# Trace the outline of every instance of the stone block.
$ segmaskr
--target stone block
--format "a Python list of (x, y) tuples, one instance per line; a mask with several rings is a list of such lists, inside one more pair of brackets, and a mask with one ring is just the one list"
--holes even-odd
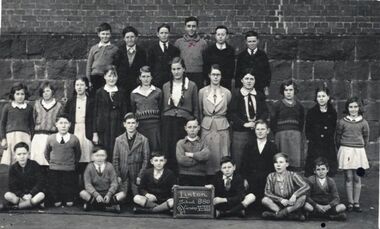
[(368, 122), (370, 130), (369, 137), (369, 141), (371, 141), (371, 142), (375, 141), (379, 138), (379, 134), (380, 126), (378, 119), (377, 121), (371, 121), (369, 120)]
[(366, 60), (371, 59), (380, 60), (380, 52), (374, 50), (380, 50), (380, 40), (376, 37), (375, 36), (371, 38), (367, 37), (363, 38), (359, 38), (356, 42), (357, 54), (357, 59), (362, 60)]
[(23, 60), (21, 61), (17, 61), (13, 62), (12, 69), (13, 67), (13, 73), (14, 79), (18, 79), (29, 80), (35, 79), (35, 72), (34, 65), (34, 61)]
[(26, 56), (26, 40), (21, 38), (15, 38), (17, 39), (13, 39), (11, 46), (11, 54), (12, 58), (19, 58), (17, 59), (25, 58)]
[[(380, 82), (378, 81), (370, 81), (367, 83), (368, 87), (367, 86), (369, 93), (367, 98), (372, 99), (374, 99), (379, 100), (380, 98)], [(379, 117), (380, 119), (380, 116)]]
[(86, 76), (86, 72), (87, 60), (78, 60), (76, 61), (77, 63), (77, 68), (78, 72), (77, 75), (80, 76)]
[(46, 36), (42, 36), (38, 38), (33, 38), (27, 39), (26, 44), (27, 48), (26, 49), (26, 53), (29, 58), (39, 58), (43, 56), (44, 52), (44, 45), (47, 39), (46, 40)]
[(299, 59), (304, 60), (354, 60), (354, 40), (347, 39), (341, 38), (337, 39), (321, 38), (300, 40), (298, 43)]
[(352, 82), (352, 95), (357, 96), (361, 98), (367, 98), (369, 90), (370, 83), (367, 82), (369, 81), (356, 81)]
[(296, 59), (297, 51), (297, 41), (293, 39), (271, 39), (273, 40), (268, 40), (267, 45), (267, 53), (269, 58), (272, 59), (291, 60)]
[(7, 60), (0, 60), (0, 79), (2, 80), (6, 79), (10, 79), (12, 77), (11, 72), (11, 61)]
[(370, 166), (379, 166), (379, 154), (380, 144), (377, 140), (377, 142), (370, 142), (370, 143), (366, 148), (366, 154), (368, 159), (370, 163)]
[(75, 79), (77, 73), (76, 62), (72, 60), (49, 60), (47, 63), (47, 70), (48, 78), (51, 79), (55, 80), (70, 79)]
[(375, 121), (375, 120), (379, 121), (380, 113), (380, 102), (367, 102), (364, 107), (364, 114), (366, 119), (369, 120)]
[(371, 79), (374, 80), (380, 80), (380, 62), (371, 62), (370, 65)]
[(313, 101), (315, 96), (314, 93), (315, 95), (316, 82), (314, 81), (302, 81), (300, 82), (296, 82), (298, 86), (298, 94), (296, 95), (299, 100), (306, 101)]
[[(2, 80), (0, 84), (0, 99), (4, 100), (8, 100), (9, 98), (10, 90), (13, 84), (17, 82), (19, 82), (20, 81), (10, 80)], [(27, 83), (28, 87), (30, 86)]]
[(12, 40), (8, 38), (3, 38), (1, 39), (0, 40), (0, 58), (4, 59), (7, 58), (11, 58), (11, 55), (12, 51), (11, 53)]
[(355, 62), (351, 61), (346, 61), (348, 62), (336, 62), (334, 67), (335, 73), (335, 78), (338, 80), (368, 80), (369, 78), (369, 63), (364, 61), (359, 61)]
[(270, 61), (270, 63), (272, 74), (272, 81), (281, 81), (289, 79), (293, 78), (292, 77), (292, 63), (291, 61), (277, 60), (273, 60), (275, 61)]
[(314, 64), (314, 79), (326, 79), (331, 80), (334, 76), (334, 62), (332, 61), (315, 61)]
[(331, 98), (337, 100), (346, 100), (351, 94), (351, 87), (350, 82), (346, 81), (333, 81), (331, 82), (327, 82), (328, 87), (330, 90)]
[(278, 81), (272, 81), (270, 86), (269, 88), (269, 92), (268, 99), (275, 100), (281, 99), (282, 95), (280, 93), (280, 86), (282, 82)]
[(54, 37), (50, 39), (46, 40), (45, 44), (44, 45), (44, 56), (48, 59), (81, 59), (86, 58), (87, 52), (87, 38), (75, 37), (76, 38), (66, 36), (62, 36), (60, 37)]
[(40, 61), (35, 61), (35, 67), (37, 79), (47, 79), (47, 71), (46, 60), (44, 59)]
[(301, 61), (299, 62), (295, 62), (294, 65), (294, 78), (301, 80), (311, 80), (313, 77), (313, 62), (305, 61)]

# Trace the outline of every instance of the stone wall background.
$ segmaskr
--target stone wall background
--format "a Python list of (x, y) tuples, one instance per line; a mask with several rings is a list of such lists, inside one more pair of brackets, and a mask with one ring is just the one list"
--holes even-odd
[(136, 26), (141, 34), (139, 43), (148, 48), (155, 39), (154, 35), (157, 25), (167, 21), (173, 28), (173, 41), (182, 34), (184, 18), (190, 15), (198, 16), (200, 20), (200, 31), (206, 40), (213, 42), (213, 29), (220, 24), (226, 25), (231, 31), (229, 43), (235, 47), (238, 54), (244, 47), (243, 32), (254, 29), (262, 33), (260, 45), (269, 55), (272, 71), (272, 83), (268, 99), (270, 103), (280, 98), (279, 87), (282, 80), (293, 78), (300, 86), (299, 98), (307, 108), (313, 106), (314, 88), (322, 82), (327, 82), (332, 92), (333, 103), (341, 117), (345, 99), (353, 95), (357, 95), (363, 98), (365, 105), (365, 116), (371, 126), (370, 141), (367, 152), (372, 164), (379, 165), (380, 103), (380, 1), (348, 0), (331, 1), (327, 0), (272, 0), (260, 1), (238, 0), (151, 0), (2, 0), (2, 24), (0, 42), (0, 106), (7, 102), (10, 87), (14, 82), (22, 81), (27, 84), (31, 92), (31, 103), (38, 97), (38, 86), (45, 80), (51, 81), (58, 89), (56, 95), (59, 99), (71, 96), (73, 80), (78, 76), (85, 74), (86, 56), (90, 47), (98, 41), (94, 28), (103, 21), (108, 22), (112, 25), (114, 42), (119, 42), (121, 38), (120, 30), (126, 25)]

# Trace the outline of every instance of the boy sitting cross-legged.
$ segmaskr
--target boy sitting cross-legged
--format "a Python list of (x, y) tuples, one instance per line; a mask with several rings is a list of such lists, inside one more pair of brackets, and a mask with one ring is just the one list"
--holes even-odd
[(111, 163), (106, 161), (107, 155), (105, 149), (100, 146), (94, 146), (92, 157), (93, 161), (88, 164), (84, 173), (84, 178), (85, 190), (80, 191), (80, 196), (85, 202), (83, 208), (86, 211), (90, 211), (92, 207), (96, 207), (101, 209), (112, 210), (120, 214), (120, 207), (119, 203), (124, 200), (126, 196), (125, 192), (120, 192), (116, 193), (118, 189), (118, 185), (117, 176), (114, 168)]
[(213, 203), (215, 206), (216, 211), (215, 212), (216, 218), (226, 216), (230, 216), (235, 214), (244, 217), (246, 208), (255, 201), (255, 197), (253, 193), (245, 194), (244, 182), (243, 178), (239, 174), (235, 172), (236, 168), (235, 163), (230, 156), (226, 156), (222, 158), (220, 163), (221, 167), (220, 171), (216, 173), (215, 178), (212, 185), (206, 185), (206, 187), (215, 187), (215, 198), (213, 199)]
[(318, 157), (315, 161), (314, 171), (315, 175), (310, 176), (308, 179), (310, 187), (310, 193), (307, 198), (304, 208), (307, 212), (315, 213), (315, 215), (327, 216), (333, 220), (346, 220), (346, 215), (344, 212), (346, 208), (345, 205), (340, 203), (339, 193), (338, 192), (335, 181), (331, 178), (326, 175), (329, 171), (329, 166), (327, 160), (324, 158)]
[(294, 172), (286, 170), (289, 165), (287, 153), (276, 153), (273, 158), (274, 164), (275, 172), (268, 174), (265, 190), (265, 196), (262, 200), (263, 205), (272, 211), (264, 211), (262, 215), (263, 218), (272, 219), (297, 219), (301, 221), (305, 221), (305, 217), (301, 211), (305, 203), (306, 198), (306, 194), (310, 187), (303, 179), (301, 176)]
[(150, 168), (144, 171), (139, 188), (139, 194), (134, 196), (133, 202), (142, 207), (136, 207), (133, 209), (135, 213), (154, 213), (166, 211), (173, 207), (172, 188), (176, 183), (176, 177), (172, 171), (168, 169), (164, 168), (167, 161), (164, 155), (158, 152), (153, 152), (150, 161), (154, 168)]

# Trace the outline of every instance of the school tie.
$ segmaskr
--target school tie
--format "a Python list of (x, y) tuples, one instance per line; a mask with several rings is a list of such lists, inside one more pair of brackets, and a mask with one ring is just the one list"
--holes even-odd
[(61, 137), (61, 139), (60, 144), (64, 144), (65, 142), (63, 137)]
[(248, 96), (248, 107), (249, 115), (250, 117), (248, 118), (254, 119), (256, 114), (255, 111), (253, 103), (251, 96), (251, 94), (246, 95)]
[(250, 56), (254, 56), (252, 55), (254, 54), (252, 49), (249, 49), (249, 52)]
[(168, 44), (167, 43), (163, 43), (164, 51), (165, 55), (168, 51)]
[(226, 191), (229, 191), (231, 187), (231, 177), (227, 177), (226, 180), (225, 185)]

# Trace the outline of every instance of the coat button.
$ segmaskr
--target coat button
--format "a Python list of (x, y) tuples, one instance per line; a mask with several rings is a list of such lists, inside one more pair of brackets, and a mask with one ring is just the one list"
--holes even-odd
[(322, 137), (320, 138), (324, 138), (324, 135), (323, 134), (319, 135)]
[(327, 130), (329, 128), (326, 126), (324, 126), (324, 129)]

